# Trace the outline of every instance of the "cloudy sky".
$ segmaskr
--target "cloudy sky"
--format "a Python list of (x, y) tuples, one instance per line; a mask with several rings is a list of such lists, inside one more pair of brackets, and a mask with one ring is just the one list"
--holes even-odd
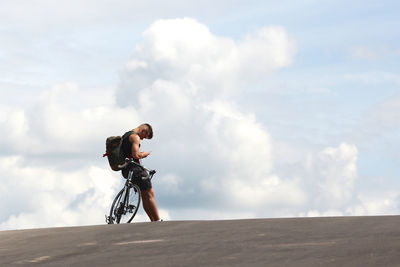
[[(143, 122), (152, 123), (154, 130), (154, 139), (143, 141), (142, 150), (153, 152), (142, 164), (157, 170), (153, 183), (162, 219), (170, 220), (260, 218), (314, 216), (338, 216), (400, 214), (400, 26), (398, 1), (285, 0), (281, 1), (241, 0), (201, 1), (139, 1), (133, 0), (93, 1), (0, 0), (0, 230), (12, 229), (102, 224), (114, 196), (123, 183), (119, 173), (112, 171), (103, 156), (106, 136), (122, 134)], [(141, 209), (135, 221), (149, 221)]]

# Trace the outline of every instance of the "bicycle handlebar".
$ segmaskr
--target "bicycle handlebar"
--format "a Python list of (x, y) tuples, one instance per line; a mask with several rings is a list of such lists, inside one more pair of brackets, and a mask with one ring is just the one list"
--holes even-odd
[(134, 161), (134, 159), (129, 158), (125, 158), (125, 163), (118, 165), (118, 168), (122, 170), (123, 169), (130, 164), (134, 164), (141, 167), (142, 168), (146, 171), (150, 173), (148, 174), (152, 176), (157, 172), (155, 170), (151, 170)]

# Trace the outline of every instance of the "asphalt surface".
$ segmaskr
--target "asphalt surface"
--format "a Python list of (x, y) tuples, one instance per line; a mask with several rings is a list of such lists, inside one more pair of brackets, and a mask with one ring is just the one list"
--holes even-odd
[(0, 231), (0, 266), (308, 266), (400, 266), (400, 216), (381, 216), (379, 217), (343, 217), (241, 220), (211, 221), (169, 221), (149, 223), (136, 223), (120, 225), (106, 225), (9, 231)]

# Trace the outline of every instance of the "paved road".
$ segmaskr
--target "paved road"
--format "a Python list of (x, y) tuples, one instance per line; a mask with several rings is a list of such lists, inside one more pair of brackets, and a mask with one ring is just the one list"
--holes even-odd
[(382, 217), (341, 217), (319, 218), (267, 219), (212, 221), (171, 221), (151, 223), (137, 223), (121, 225), (107, 225), (10, 231), (0, 231), (0, 266), (208, 266), (364, 266), (400, 266), (400, 216), (384, 216)]

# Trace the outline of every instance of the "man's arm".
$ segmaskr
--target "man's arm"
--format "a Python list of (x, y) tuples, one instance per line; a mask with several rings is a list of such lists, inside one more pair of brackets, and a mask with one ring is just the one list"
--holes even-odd
[(146, 157), (151, 154), (148, 152), (141, 152), (139, 151), (140, 137), (136, 134), (131, 134), (129, 138), (132, 144), (132, 148), (131, 153), (133, 158), (137, 159), (141, 159)]

